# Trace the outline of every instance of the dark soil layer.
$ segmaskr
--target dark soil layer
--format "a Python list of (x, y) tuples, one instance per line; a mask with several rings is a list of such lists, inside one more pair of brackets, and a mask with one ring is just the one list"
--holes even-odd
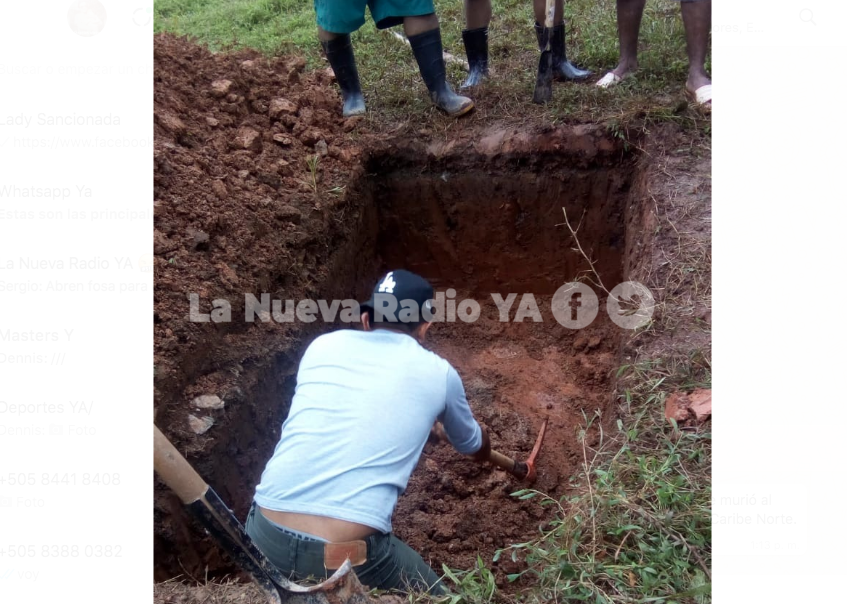
[[(420, 163), (398, 168), (377, 180), (376, 204), (380, 211), (379, 247), (387, 266), (402, 266), (429, 277), (435, 285), (466, 290), (490, 299), (490, 292), (550, 294), (587, 267), (584, 259), (565, 247), (570, 236), (562, 224), (564, 207), (575, 225), (580, 223), (580, 241), (595, 261), (595, 268), (613, 284), (620, 281), (624, 248), (623, 204), (632, 176), (631, 166), (617, 164), (589, 169), (575, 167), (560, 159), (539, 157), (529, 164), (515, 157), (497, 168), (486, 162), (445, 165), (444, 169), (422, 174)], [(392, 166), (381, 166), (383, 173)]]
[[(589, 268), (563, 224), (563, 206), (608, 288), (640, 272), (649, 260), (649, 214), (643, 193), (645, 162), (594, 126), (580, 126), (516, 131), (459, 129), (449, 141), (393, 139), (337, 117), (338, 98), (325, 72), (302, 74), (302, 62), (292, 59), (269, 60), (249, 52), (219, 56), (167, 35), (155, 41), (155, 389), (155, 422), (242, 520), (245, 516), (258, 478), (277, 441), (293, 389), (298, 360), (312, 338), (341, 324), (244, 321), (244, 295), (267, 293), (275, 300), (362, 298), (385, 267), (406, 267), (424, 274), (442, 291), (450, 287), (483, 303), (479, 321), (433, 326), (430, 346), (454, 364), (462, 375), (475, 414), (491, 429), (493, 446), (505, 454), (526, 457), (544, 418), (551, 419), (535, 487), (559, 498), (582, 454), (576, 435), (584, 418), (599, 410), (607, 423), (613, 419), (613, 373), (620, 361), (623, 335), (602, 310), (590, 327), (574, 333), (556, 323), (550, 311), (551, 293)], [(531, 538), (549, 518), (549, 510), (508, 496), (521, 485), (503, 473), (465, 460), (445, 445), (428, 445), (394, 516), (394, 529), (436, 567), (469, 568), (478, 554), (489, 561), (497, 548)], [(155, 495), (155, 579), (233, 575), (235, 568), (190, 520), (175, 497), (157, 481)], [(491, 293), (534, 293), (544, 322), (500, 323)], [(202, 312), (209, 312), (212, 300), (223, 298), (233, 303), (231, 323), (189, 322), (189, 293), (197, 293)], [(196, 411), (190, 401), (202, 394), (216, 394), (226, 403), (223, 409)], [(188, 414), (211, 417), (214, 425), (200, 436), (189, 429)], [(495, 564), (498, 584), (511, 591), (504, 578), (519, 566), (506, 561)]]

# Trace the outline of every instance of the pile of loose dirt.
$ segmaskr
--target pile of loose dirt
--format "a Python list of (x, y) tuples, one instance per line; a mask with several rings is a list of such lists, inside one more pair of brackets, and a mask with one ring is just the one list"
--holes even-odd
[[(361, 148), (344, 135), (356, 127), (356, 122), (338, 117), (339, 98), (325, 70), (303, 74), (305, 63), (301, 58), (270, 60), (250, 51), (214, 55), (184, 39), (157, 35), (155, 50), (154, 248), (156, 279), (155, 304), (155, 360), (157, 384), (174, 379), (185, 383), (198, 374), (198, 365), (207, 365), (210, 350), (195, 350), (193, 344), (199, 334), (206, 340), (208, 326), (186, 321), (189, 293), (196, 293), (203, 299), (243, 299), (243, 293), (283, 288), (292, 294), (309, 293), (309, 283), (322, 281), (327, 271), (317, 250), (325, 250), (338, 230), (330, 220), (336, 195), (318, 194), (344, 185)], [(223, 340), (229, 326), (218, 324)]]
[[(267, 452), (256, 444), (273, 441), (287, 407), (246, 403), (247, 394), (263, 389), (278, 399), (288, 393), (296, 362), (301, 337), (309, 338), (309, 326), (293, 331), (292, 323), (244, 323), (244, 293), (274, 292), (274, 298), (333, 297), (350, 290), (358, 277), (354, 270), (333, 290), (332, 268), (327, 262), (327, 253), (354, 228), (339, 219), (336, 207), (362, 148), (352, 139), (360, 134), (356, 120), (343, 120), (338, 113), (339, 97), (327, 71), (305, 72), (302, 58), (267, 59), (252, 51), (215, 55), (185, 39), (163, 34), (155, 38), (154, 255), (155, 268), (154, 321), (155, 421), (228, 502), (240, 502), (236, 509), (243, 519), (245, 495), (255, 483)], [(183, 569), (233, 568), (207, 546), (194, 550), (190, 545), (197, 540), (176, 500), (159, 483), (156, 498), (156, 577), (165, 580)], [(232, 322), (193, 322), (189, 320), (189, 294), (197, 294), (201, 312), (209, 313), (213, 299), (231, 301)], [(210, 393), (224, 400), (224, 409), (193, 410), (188, 401)], [(187, 415), (207, 416), (216, 425), (209, 434), (194, 435)], [(259, 365), (280, 364), (274, 383), (261, 383)], [(214, 439), (217, 426), (232, 426), (232, 445), (222, 446)]]

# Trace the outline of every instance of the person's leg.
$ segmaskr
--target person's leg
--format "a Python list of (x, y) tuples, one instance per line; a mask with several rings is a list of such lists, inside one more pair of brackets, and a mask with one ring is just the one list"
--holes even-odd
[(689, 62), (689, 71), (686, 87), (692, 93), (701, 87), (712, 83), (705, 69), (705, 65), (711, 22), (711, 0), (684, 1), (680, 4), (686, 36), (686, 43)]
[(464, 8), (466, 24), (466, 29), (474, 29), (488, 27), (490, 23), (492, 15), (492, 11), (491, 0), (464, 0)]
[(354, 569), (361, 583), (372, 588), (427, 592), (435, 595), (447, 594), (447, 589), (433, 569), (425, 562), (419, 554), (393, 534), (368, 537), (368, 562)]
[(430, 31), (439, 29), (439, 24), (437, 16), (434, 12), (426, 15), (404, 17), (403, 22), (404, 33), (406, 34), (407, 38), (415, 35), (419, 35)]
[(329, 32), (318, 26), (318, 38), (320, 42), (328, 42), (336, 39), (340, 36), (343, 36), (343, 34), (338, 34)]
[(345, 117), (360, 115), (364, 114), (366, 110), (364, 97), (362, 92), (351, 41), (349, 34), (336, 34), (319, 29), (319, 38), (328, 60), (332, 68), (341, 91), (343, 103), (342, 114)]
[(637, 52), (639, 31), (646, 0), (617, 0), (617, 19), (620, 49), (620, 56), (618, 65), (612, 71), (619, 79), (637, 69)]
[[(582, 80), (592, 75), (592, 71), (582, 69), (576, 66), (568, 60), (566, 50), (566, 31), (563, 13), (564, 0), (556, 0), (554, 11), (554, 26), (551, 32), (551, 48), (554, 73), (554, 78), (558, 80)], [(536, 20), (535, 29), (539, 48), (543, 41), (542, 36), (546, 7), (546, 0), (533, 0), (533, 6)]]
[(469, 64), (469, 74), (465, 81), (459, 88), (463, 89), (477, 86), (488, 74), (488, 28), (492, 15), (491, 0), (464, 0), (464, 4), (466, 28), (461, 32)]
[(446, 69), (443, 57), (443, 49), (437, 16), (434, 12), (426, 15), (405, 17), (403, 21), (404, 29), (418, 63), (421, 75), (428, 89), (432, 100), (438, 108), (444, 111), (449, 115), (456, 117), (466, 114), (474, 108), (473, 102), (470, 98), (456, 94), (446, 80)]
[(349, 34), (359, 28), (364, 22), (365, 2), (361, 0), (346, 2), (342, 0), (315, 0), (315, 7), (318, 25), (318, 37), (341, 89), (343, 104), (342, 115), (346, 117), (365, 114), (365, 106), (351, 41)]

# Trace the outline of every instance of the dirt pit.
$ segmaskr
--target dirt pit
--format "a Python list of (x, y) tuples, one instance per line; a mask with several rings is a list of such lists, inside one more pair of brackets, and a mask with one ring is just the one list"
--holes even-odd
[[(370, 288), (384, 269), (403, 267), (424, 275), (441, 292), (458, 307), (467, 298), (480, 303), (478, 320), (433, 325), (427, 346), (450, 361), (462, 376), (474, 414), (490, 429), (493, 447), (510, 456), (526, 459), (545, 418), (550, 420), (534, 487), (557, 498), (563, 494), (573, 470), (583, 457), (577, 434), (585, 418), (610, 410), (613, 372), (617, 365), (621, 331), (602, 311), (588, 328), (573, 332), (559, 324), (550, 311), (554, 291), (589, 268), (584, 258), (570, 249), (574, 243), (564, 224), (562, 207), (579, 227), (580, 245), (595, 261), (595, 267), (609, 287), (622, 281), (625, 246), (625, 207), (636, 170), (630, 161), (587, 169), (570, 167), (559, 160), (517, 156), (497, 167), (472, 154), (460, 165), (428, 166), (416, 159), (373, 159), (365, 185), (375, 208), (376, 271), (366, 283)], [(477, 554), (490, 563), (496, 549), (533, 538), (549, 519), (549, 509), (509, 496), (524, 485), (502, 471), (463, 459), (448, 444), (428, 445), (396, 510), (393, 529), (439, 570), (442, 563), (457, 569), (473, 567)], [(505, 557), (495, 564), (499, 586), (510, 589), (504, 577), (522, 567)], [(503, 323), (493, 294), (498, 294), (497, 302), (517, 293)], [(515, 322), (519, 309), (530, 310), (536, 304), (541, 323), (528, 316)]]
[[(563, 206), (579, 227), (580, 244), (593, 259), (603, 281), (613, 285), (623, 280), (626, 231), (625, 208), (636, 169), (631, 160), (591, 169), (569, 168), (558, 159), (522, 165), (533, 158), (515, 156), (501, 166), (490, 166), (481, 155), (449, 170), (420, 158), (371, 157), (363, 174), (349, 186), (359, 220), (347, 260), (360, 267), (361, 276), (347, 295), (363, 299), (386, 269), (403, 267), (423, 274), (455, 306), (470, 298), (480, 303), (478, 320), (437, 324), (430, 330), (428, 346), (449, 360), (462, 376), (474, 414), (489, 427), (494, 448), (512, 457), (527, 458), (544, 418), (550, 421), (534, 487), (556, 498), (562, 497), (574, 468), (583, 460), (577, 435), (584, 418), (611, 409), (612, 374), (617, 365), (621, 331), (602, 310), (589, 327), (575, 332), (558, 324), (551, 311), (552, 296), (559, 287), (589, 269), (584, 257), (572, 250), (573, 240), (563, 223)], [(436, 567), (470, 568), (478, 555), (489, 562), (498, 548), (531, 539), (550, 518), (548, 509), (509, 496), (523, 485), (502, 471), (468, 461), (444, 444), (428, 444), (395, 513), (394, 531)], [(273, 421), (259, 442), (255, 434), (241, 440), (256, 424), (248, 416), (227, 435), (218, 434), (217, 451), (241, 450), (246, 442), (253, 443), (251, 455), (221, 456), (215, 468), (234, 463), (248, 472), (234, 483), (237, 467), (230, 473), (225, 492), (243, 515), (259, 474), (275, 443), (293, 387), (292, 373), (299, 354), (289, 357), (288, 379), (275, 390), (271, 373), (259, 381), (266, 386), (244, 393), (244, 400), (260, 414), (274, 407)], [(505, 575), (523, 568), (505, 557), (494, 566), (498, 583), (508, 591), (521, 585), (506, 583)], [(492, 295), (517, 295), (503, 323)], [(527, 316), (520, 322), (513, 321), (521, 307)], [(307, 340), (334, 325), (315, 330)], [(536, 306), (540, 323), (531, 317)], [(229, 570), (222, 562), (216, 572)]]
[[(480, 303), (479, 320), (433, 325), (427, 344), (458, 368), (475, 415), (488, 426), (495, 450), (525, 459), (545, 418), (550, 420), (534, 487), (555, 498), (565, 494), (572, 471), (582, 462), (579, 428), (599, 410), (608, 422), (613, 417), (613, 373), (619, 364), (623, 331), (609, 321), (600, 289), (600, 311), (589, 327), (574, 332), (557, 323), (551, 311), (551, 297), (561, 285), (585, 275), (590, 268), (564, 224), (564, 207), (582, 245), (608, 289), (627, 278), (649, 238), (641, 193), (644, 161), (598, 127), (578, 126), (535, 131), (494, 129), (461, 133), (447, 142), (369, 137), (316, 104), (338, 97), (324, 80), (291, 77), (290, 62), (266, 63), (249, 54), (212, 56), (179, 40), (158, 38), (156, 124), (178, 123), (178, 128), (157, 128), (156, 135), (156, 349), (156, 422), (243, 521), (260, 475), (277, 442), (293, 391), (298, 361), (312, 339), (343, 324), (243, 322), (243, 295), (269, 293), (274, 300), (366, 298), (379, 276), (389, 268), (407, 268), (429, 278), (440, 293), (455, 288), (457, 302), (469, 297)], [(523, 485), (501, 471), (468, 461), (444, 444), (428, 444), (394, 515), (394, 531), (436, 567), (471, 568), (478, 554), (489, 563), (497, 549), (533, 538), (551, 517), (549, 508), (508, 496)], [(155, 579), (213, 579), (238, 573), (234, 565), (218, 551), (162, 484), (156, 483)], [(232, 323), (188, 323), (187, 293), (197, 292), (205, 303), (220, 297), (234, 301)], [(193, 397), (213, 393), (227, 402), (224, 409), (208, 411), (214, 426), (201, 436), (190, 432), (186, 420)], [(310, 181), (305, 166), (319, 135), (331, 145), (320, 178)], [(283, 94), (302, 108), (286, 122), (267, 119), (270, 101)], [(498, 584), (509, 594), (523, 586), (505, 578), (523, 567), (505, 556), (493, 566)], [(513, 321), (525, 294), (532, 294), (542, 321)], [(228, 144), (246, 124), (266, 142), (250, 147)], [(201, 92), (225, 75), (239, 92), (223, 98)], [(517, 294), (506, 323), (501, 321), (491, 294)], [(291, 145), (273, 143), (291, 135)], [(269, 178), (270, 166), (284, 176)], [(197, 246), (198, 228), (207, 237)]]

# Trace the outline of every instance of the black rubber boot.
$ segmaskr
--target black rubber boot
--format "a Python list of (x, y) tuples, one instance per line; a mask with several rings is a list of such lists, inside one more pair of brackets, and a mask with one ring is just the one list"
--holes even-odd
[(341, 35), (329, 41), (322, 41), (321, 43), (341, 90), (343, 102), (343, 117), (362, 115), (366, 112), (364, 97), (361, 88), (351, 41), (350, 35)]
[(430, 98), (437, 107), (453, 117), (458, 117), (471, 111), (474, 107), (474, 103), (470, 98), (456, 94), (447, 82), (441, 37), (439, 27), (431, 30), (408, 38), (419, 67), (422, 77), (429, 91)]
[(481, 83), (488, 75), (488, 28), (484, 27), (470, 30), (463, 30), (462, 36), (469, 64), (469, 75), (459, 89), (472, 88)]
[[(578, 68), (567, 59), (565, 47), (565, 30), (564, 21), (558, 25), (554, 26), (551, 31), (551, 46), (554, 77), (555, 80), (582, 80), (592, 75), (592, 71)], [(540, 46), (543, 28), (540, 24), (536, 23), (535, 28), (537, 38)]]

